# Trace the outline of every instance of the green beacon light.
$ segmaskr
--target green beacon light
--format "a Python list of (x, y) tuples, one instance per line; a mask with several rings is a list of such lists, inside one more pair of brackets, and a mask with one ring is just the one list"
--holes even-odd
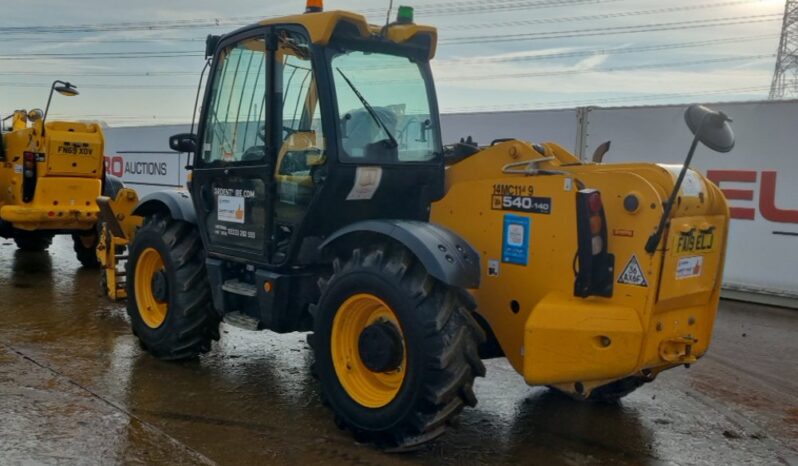
[(414, 17), (414, 11), (413, 7), (407, 6), (400, 6), (398, 10), (397, 18), (397, 22), (401, 24), (408, 24), (413, 23)]

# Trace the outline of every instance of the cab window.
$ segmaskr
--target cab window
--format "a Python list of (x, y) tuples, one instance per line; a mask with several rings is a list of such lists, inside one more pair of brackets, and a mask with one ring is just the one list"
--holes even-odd
[(436, 158), (437, 144), (427, 83), (421, 65), (406, 57), (381, 53), (370, 53), (355, 50), (344, 52), (332, 58), (331, 64), (337, 102), (343, 160), (359, 162), (387, 163), (396, 162), (425, 162)]
[(321, 117), (318, 98), (316, 79), (312, 68), (310, 44), (304, 35), (289, 31), (283, 31), (279, 34), (278, 47), (275, 55), (280, 82), (277, 87), (282, 99), (282, 138), (275, 173), (278, 197), (281, 203), (305, 207), (311, 200), (313, 193), (312, 171), (325, 162), (325, 141), (321, 125)]
[(260, 161), (266, 157), (265, 147), (267, 106), (266, 97), (266, 52), (265, 41), (262, 37), (242, 41), (222, 52), (219, 64), (212, 84), (211, 101), (206, 117), (205, 138), (202, 150), (202, 159), (206, 164)]

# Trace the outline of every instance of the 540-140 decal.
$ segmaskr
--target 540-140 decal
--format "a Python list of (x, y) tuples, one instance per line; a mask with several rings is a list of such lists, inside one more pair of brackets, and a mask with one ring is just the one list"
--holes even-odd
[(552, 206), (551, 198), (545, 197), (526, 196), (514, 195), (492, 195), (492, 209), (510, 211), (543, 214), (550, 214)]

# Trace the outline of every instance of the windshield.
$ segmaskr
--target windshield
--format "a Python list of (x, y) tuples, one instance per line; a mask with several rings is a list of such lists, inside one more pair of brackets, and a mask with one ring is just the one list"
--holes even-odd
[(437, 119), (433, 118), (430, 100), (422, 66), (406, 57), (358, 51), (348, 51), (332, 58), (332, 67), (339, 115), (342, 156), (344, 160), (381, 163), (392, 162), (422, 162), (434, 159), (437, 151)]

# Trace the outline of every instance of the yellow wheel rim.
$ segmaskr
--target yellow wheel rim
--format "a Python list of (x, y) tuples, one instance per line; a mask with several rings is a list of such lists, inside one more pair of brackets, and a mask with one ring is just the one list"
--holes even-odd
[(152, 248), (147, 248), (141, 253), (136, 264), (135, 271), (135, 296), (140, 316), (146, 325), (153, 329), (161, 326), (166, 318), (167, 310), (167, 303), (157, 299), (153, 292), (152, 285), (153, 279), (156, 274), (164, 269), (164, 263), (162, 257), (156, 249)]
[[(337, 377), (343, 388), (352, 399), (361, 405), (370, 408), (379, 408), (388, 404), (395, 398), (403, 383), (407, 365), (407, 353), (406, 344), (398, 319), (390, 306), (376, 296), (369, 294), (356, 294), (345, 301), (339, 308), (333, 321), (331, 343), (332, 360)], [(365, 328), (379, 321), (388, 321), (395, 325), (402, 337), (403, 355), (401, 364), (396, 370), (389, 372), (373, 372), (361, 360), (359, 350), (359, 338)]]

